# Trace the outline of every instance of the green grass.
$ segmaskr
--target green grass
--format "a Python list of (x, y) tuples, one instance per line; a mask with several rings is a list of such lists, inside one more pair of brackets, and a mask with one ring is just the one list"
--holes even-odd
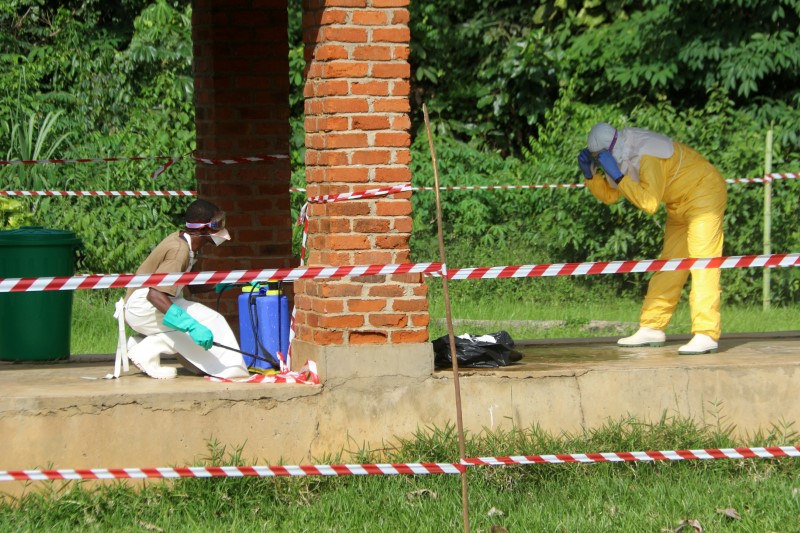
[[(112, 481), (94, 487), (75, 483), (60, 489), (39, 482), (38, 489), (18, 500), (0, 504), (0, 530), (7, 531), (349, 531), (461, 531), (461, 481), (458, 475), (420, 475), (416, 476), (357, 476), (296, 478), (184, 479), (169, 483), (160, 482), (135, 489)], [(487, 532), (495, 524), (512, 532), (533, 531), (605, 532), (675, 531), (683, 521), (697, 520), (706, 531), (750, 532), (755, 531), (796, 532), (800, 521), (800, 462), (796, 459), (756, 459), (647, 463), (542, 465), (470, 468), (468, 472), (470, 530)], [(573, 435), (552, 436), (536, 427), (467, 435), (467, 456), (685, 449), (767, 445), (798, 445), (797, 435), (784, 425), (737, 443), (723, 424), (701, 427), (690, 420), (665, 416), (651, 423), (633, 419), (610, 421), (602, 428)], [(380, 454), (363, 450), (344, 457), (327, 457), (315, 463), (352, 462), (451, 462), (458, 456), (455, 431), (451, 427), (420, 429), (414, 437), (394, 443)], [(243, 448), (228, 449), (212, 442), (208, 457), (197, 464), (256, 464), (243, 458)], [(740, 518), (728, 518), (722, 511), (733, 508)]]

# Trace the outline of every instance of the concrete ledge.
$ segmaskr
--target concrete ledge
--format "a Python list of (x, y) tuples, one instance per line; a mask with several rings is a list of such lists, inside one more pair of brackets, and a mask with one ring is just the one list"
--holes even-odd
[[(0, 457), (0, 469), (157, 467), (192, 464), (208, 454), (208, 442), (213, 439), (229, 446), (244, 446), (243, 457), (259, 464), (303, 464), (344, 451), (382, 448), (427, 426), (442, 427), (455, 420), (455, 398), (452, 371), (431, 371), (432, 356), (429, 345), (347, 348), (317, 351), (328, 375), (324, 385), (248, 384), (217, 384), (179, 370), (179, 379), (158, 381), (134, 372), (118, 380), (87, 380), (83, 377), (101, 377), (111, 370), (110, 362), (0, 365), (0, 433), (4, 438), (4, 452)], [(468, 431), (537, 425), (555, 434), (597, 427), (612, 419), (628, 416), (655, 421), (664, 413), (694, 418), (700, 422), (733, 424), (739, 436), (770, 429), (772, 423), (789, 423), (800, 420), (800, 338), (724, 338), (717, 355), (679, 356), (674, 338), (663, 348), (621, 349), (609, 343), (537, 344), (526, 348), (525, 364), (493, 370), (463, 370), (460, 374), (463, 421)], [(0, 492), (19, 492), (21, 483), (0, 484)]]

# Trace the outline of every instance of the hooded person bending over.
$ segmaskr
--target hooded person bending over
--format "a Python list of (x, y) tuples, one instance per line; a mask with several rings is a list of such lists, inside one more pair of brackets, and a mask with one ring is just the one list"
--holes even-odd
[[(727, 198), (726, 184), (720, 172), (696, 151), (667, 137), (644, 129), (632, 128), (618, 130), (601, 121), (589, 131), (587, 146), (578, 156), (578, 164), (586, 180), (585, 185), (597, 199), (606, 204), (611, 204), (623, 196), (643, 212), (654, 214), (662, 202), (666, 204), (667, 218), (663, 250), (660, 259), (719, 257), (723, 251), (723, 219)], [(721, 332), (720, 307), (720, 269), (700, 269), (688, 271), (661, 271), (652, 275), (641, 311), (639, 330), (631, 336), (618, 340), (619, 346), (662, 346), (665, 342), (665, 330), (679, 301), (682, 289), (691, 272), (690, 306), (693, 338), (678, 350), (680, 354), (716, 353)], [(605, 178), (596, 171), (603, 168)]]
[[(167, 379), (176, 377), (176, 368), (160, 366), (160, 354), (178, 354), (180, 363), (192, 372), (224, 378), (248, 377), (249, 373), (241, 355), (236, 352), (213, 345), (214, 341), (238, 349), (236, 337), (223, 316), (204, 305), (184, 299), (181, 294), (183, 286), (160, 286), (148, 288), (129, 289), (125, 299), (124, 316), (129, 326), (142, 335), (128, 339), (127, 354), (130, 361), (152, 378)], [(212, 203), (197, 199), (187, 209), (185, 216), (185, 229), (172, 233), (159, 243), (137, 270), (135, 274), (172, 273), (187, 272), (191, 270), (202, 247), (209, 243), (220, 244), (231, 239), (225, 227), (225, 214)]]

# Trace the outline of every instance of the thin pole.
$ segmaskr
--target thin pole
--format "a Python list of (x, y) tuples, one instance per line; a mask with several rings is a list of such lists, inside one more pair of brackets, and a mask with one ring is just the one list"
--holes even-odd
[[(454, 333), (448, 287), (448, 279), (442, 225), (442, 215), (439, 188), (439, 182), (436, 157), (431, 132), (429, 118), (426, 105), (422, 104), (423, 114), (432, 162), (434, 179), (438, 237), (440, 260), (442, 264), (442, 276), (444, 304), (452, 364), (453, 378), (455, 394), (457, 434), (460, 458), (463, 462), (465, 458), (465, 441), (463, 428), (459, 374)], [(469, 519), (467, 472), (464, 468), (461, 473), (462, 489), (462, 513), (465, 533), (470, 533)]]
[[(765, 180), (764, 187), (764, 254), (767, 255), (771, 254), (771, 222), (772, 200), (772, 185), (771, 180)], [(763, 306), (763, 311), (769, 311), (771, 306), (771, 272), (770, 268), (763, 268), (763, 290), (762, 294)], [(770, 174), (772, 170), (773, 134), (773, 127), (771, 126), (767, 133), (765, 153), (765, 176)]]

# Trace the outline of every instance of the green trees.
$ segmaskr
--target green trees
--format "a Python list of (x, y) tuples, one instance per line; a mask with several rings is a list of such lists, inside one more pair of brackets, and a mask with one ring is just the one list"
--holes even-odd
[[(190, 2), (129, 0), (123, 2), (14, 0), (0, 6), (0, 133), (0, 153), (7, 159), (25, 159), (87, 157), (150, 156), (184, 154), (194, 149), (194, 125)], [(50, 227), (66, 227), (78, 233), (86, 245), (86, 270), (97, 272), (130, 272), (187, 205), (184, 199), (90, 198), (41, 198), (19, 200), (28, 209), (27, 221)], [(149, 177), (161, 161), (100, 164), (17, 166), (2, 167), (0, 178), (3, 188), (89, 190), (194, 189), (193, 165), (184, 161), (174, 166), (155, 184)]]

